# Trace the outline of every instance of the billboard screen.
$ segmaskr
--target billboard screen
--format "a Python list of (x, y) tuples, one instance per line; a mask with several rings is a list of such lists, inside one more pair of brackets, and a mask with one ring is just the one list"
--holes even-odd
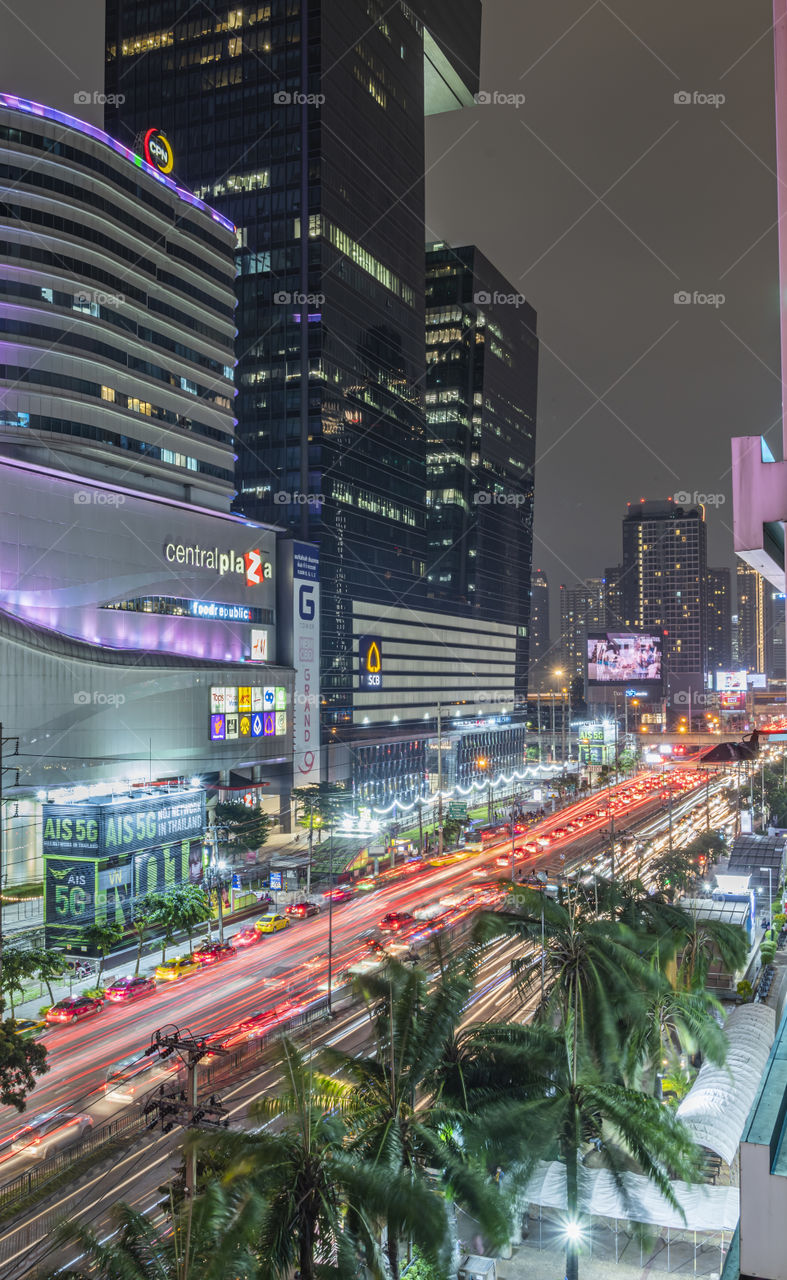
[(588, 684), (592, 686), (648, 682), (652, 684), (660, 683), (662, 675), (662, 639), (660, 635), (629, 632), (608, 632), (587, 637)]
[(715, 671), (716, 690), (720, 692), (731, 693), (745, 693), (747, 686), (747, 670), (739, 670), (735, 671)]

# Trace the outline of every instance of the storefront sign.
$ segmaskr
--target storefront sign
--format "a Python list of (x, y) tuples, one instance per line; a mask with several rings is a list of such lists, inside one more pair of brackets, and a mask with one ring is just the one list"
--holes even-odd
[[(293, 734), (293, 770), (297, 786), (319, 782), (321, 777), (319, 711), (320, 675), (320, 593), (318, 548), (310, 543), (285, 541), (279, 545), (279, 590), (277, 618), (279, 629), (280, 660), (295, 668), (294, 697), (292, 712)], [(273, 711), (278, 709), (275, 689)]]
[(190, 567), (209, 570), (220, 576), (231, 573), (244, 575), (247, 587), (259, 586), (266, 580), (271, 580), (273, 576), (273, 568), (271, 563), (262, 559), (262, 553), (258, 548), (242, 553), (235, 551), (221, 551), (218, 547), (208, 548), (196, 544), (188, 545), (181, 543), (169, 542), (165, 544), (164, 553), (167, 563), (185, 567)]
[(143, 151), (145, 160), (160, 172), (166, 175), (172, 172), (174, 164), (174, 158), (172, 148), (166, 136), (156, 128), (149, 128), (145, 134), (143, 142)]

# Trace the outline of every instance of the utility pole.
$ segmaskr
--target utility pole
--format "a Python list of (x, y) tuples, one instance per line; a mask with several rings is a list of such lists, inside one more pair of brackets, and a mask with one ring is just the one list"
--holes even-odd
[(423, 805), (419, 803), (418, 809), (419, 831), (419, 851), (422, 858), (424, 851), (423, 836)]
[[(542, 726), (541, 717), (542, 713), (541, 708), (541, 693), (539, 689), (536, 695), (537, 703), (537, 739), (538, 765), (540, 766), (542, 762)], [(785, 760), (787, 760), (787, 750), (785, 753)]]
[(313, 794), (309, 798), (310, 809), (309, 810), (309, 838), (308, 857), (307, 872), (306, 895), (308, 900), (311, 890), (311, 877), (313, 853)]
[[(188, 1129), (202, 1126), (212, 1128), (229, 1128), (228, 1111), (214, 1095), (201, 1107), (198, 1098), (198, 1064), (207, 1054), (227, 1054), (227, 1050), (209, 1043), (207, 1038), (182, 1034), (177, 1026), (155, 1031), (144, 1057), (157, 1055), (162, 1060), (176, 1055), (186, 1069), (187, 1079), (186, 1089), (168, 1094), (164, 1086), (146, 1103), (143, 1114), (148, 1121), (147, 1128), (152, 1129), (161, 1123), (163, 1133), (168, 1133), (177, 1123)], [(196, 1192), (196, 1151), (192, 1149), (185, 1158), (186, 1193), (192, 1200)]]
[(329, 899), (328, 904), (329, 908), (328, 923), (328, 1014), (332, 1014), (332, 973), (333, 951), (332, 918), (333, 896), (333, 853), (334, 849), (333, 840), (333, 813), (330, 817), (329, 874)]
[(219, 942), (224, 943), (223, 900), (223, 892), (226, 880), (222, 872), (218, 857), (218, 844), (219, 828), (212, 826), (208, 828), (211, 847), (210, 863), (206, 870), (205, 878), (210, 893), (216, 891), (218, 920), (218, 934)]
[(443, 779), (442, 756), (442, 715), (441, 702), (437, 703), (438, 753), (438, 859), (443, 853), (443, 808), (442, 799)]
[[(14, 743), (13, 757), (19, 754), (19, 737), (11, 738), (3, 737), (3, 726), (0, 722), (0, 965), (2, 964), (3, 942), (2, 917), (3, 907), (3, 899), (6, 877), (4, 855), (4, 772), (11, 771), (17, 773), (16, 781), (18, 782), (18, 771), (11, 766), (5, 766), (4, 746), (10, 742)], [(0, 1011), (2, 1011), (4, 1003), (0, 995)]]
[(709, 799), (709, 773), (706, 773), (705, 797), (706, 817), (706, 830), (710, 832), (710, 822)]

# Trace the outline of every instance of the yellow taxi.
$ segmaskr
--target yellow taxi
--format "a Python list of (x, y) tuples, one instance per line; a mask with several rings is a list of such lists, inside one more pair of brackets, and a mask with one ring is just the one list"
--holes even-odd
[(165, 981), (176, 981), (182, 978), (190, 976), (200, 971), (200, 966), (190, 955), (173, 958), (157, 966), (155, 970), (155, 975), (158, 980)]
[(284, 915), (276, 913), (269, 913), (258, 919), (255, 925), (257, 931), (264, 934), (277, 932), (290, 926), (290, 919)]

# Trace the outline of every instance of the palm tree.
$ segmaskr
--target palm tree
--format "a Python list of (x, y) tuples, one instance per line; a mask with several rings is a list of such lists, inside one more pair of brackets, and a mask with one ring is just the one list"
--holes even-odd
[(718, 1001), (703, 989), (693, 991), (668, 988), (654, 993), (644, 1015), (631, 1030), (624, 1052), (624, 1078), (655, 1095), (658, 1073), (677, 1050), (693, 1053), (701, 1052), (702, 1058), (721, 1066), (726, 1058), (727, 1042), (720, 1024), (714, 1015), (721, 1014), (722, 1008)]
[[(359, 1058), (330, 1049), (324, 1054), (347, 1084), (343, 1113), (349, 1126), (351, 1150), (390, 1179), (404, 1178), (415, 1191), (417, 1201), (424, 1205), (434, 1193), (433, 1180), (436, 1171), (447, 1193), (480, 1222), (485, 1233), (496, 1244), (508, 1237), (508, 1218), (497, 1187), (489, 1179), (484, 1165), (470, 1161), (461, 1141), (461, 1108), (447, 1110), (438, 1105), (441, 1085), (441, 1064), (449, 1059), (456, 1043), (456, 1030), (473, 985), (473, 955), (462, 966), (441, 964), (437, 979), (430, 985), (424, 972), (390, 962), (382, 975), (366, 978), (361, 985), (370, 1006), (375, 1039), (374, 1052)], [(387, 1232), (386, 1252), (392, 1280), (398, 1280), (400, 1271), (399, 1242), (413, 1232), (390, 1205), (385, 1212)]]
[(283, 1079), (282, 1091), (259, 1102), (252, 1112), (257, 1120), (285, 1120), (282, 1129), (261, 1128), (250, 1134), (223, 1134), (219, 1140), (226, 1164), (222, 1181), (226, 1187), (247, 1188), (256, 1206), (253, 1230), (259, 1280), (283, 1280), (297, 1267), (303, 1280), (313, 1280), (319, 1267), (330, 1266), (338, 1277), (355, 1280), (360, 1256), (377, 1275), (382, 1271), (377, 1239), (381, 1223), (388, 1222), (392, 1231), (413, 1236), (422, 1255), (444, 1268), (449, 1246), (448, 1224), (442, 1197), (402, 1171), (372, 1163), (349, 1139), (343, 1116), (349, 1093), (347, 1086), (317, 1072), (291, 1041), (283, 1038), (278, 1049)]
[(123, 1202), (116, 1204), (111, 1212), (115, 1230), (98, 1234), (89, 1227), (74, 1221), (61, 1223), (54, 1234), (60, 1245), (77, 1245), (84, 1263), (52, 1272), (45, 1280), (126, 1280), (255, 1280), (258, 1273), (258, 1261), (248, 1237), (256, 1214), (249, 1214), (248, 1198), (233, 1199), (218, 1182), (214, 1182), (192, 1203), (187, 1201), (177, 1212), (170, 1200), (168, 1229)]
[(567, 1205), (566, 1234), (566, 1280), (577, 1280), (581, 1229), (581, 1210), (579, 1200), (579, 1169), (585, 1149), (597, 1145), (599, 1161), (610, 1170), (620, 1191), (627, 1194), (622, 1174), (633, 1167), (647, 1175), (673, 1207), (681, 1211), (670, 1180), (673, 1176), (693, 1181), (701, 1176), (701, 1159), (690, 1135), (673, 1114), (653, 1098), (603, 1077), (581, 1042), (576, 1045), (572, 1020), (558, 1027), (510, 1025), (480, 1027), (467, 1041), (463, 1075), (463, 1094), (454, 1101), (469, 1108), (464, 1131), (465, 1142), (492, 1160), (511, 1167), (518, 1182), (527, 1181), (538, 1161), (559, 1159), (565, 1164)]
[[(658, 990), (665, 982), (643, 953), (642, 939), (622, 922), (597, 917), (578, 902), (553, 901), (538, 891), (520, 887), (516, 888), (510, 909), (487, 915), (480, 924), (481, 936), (487, 939), (502, 934), (514, 935), (527, 944), (527, 950), (512, 961), (512, 969), (525, 1001), (539, 995), (538, 1021), (577, 1028), (572, 1043), (577, 1054), (582, 1040), (599, 1061), (617, 1061), (620, 1049), (622, 1024), (635, 1021), (641, 1013), (644, 995)], [(543, 995), (539, 994), (542, 983), (541, 944), (543, 935)]]
[(704, 919), (682, 912), (683, 922), (678, 932), (677, 963), (677, 984), (688, 990), (702, 990), (705, 986), (708, 973), (714, 960), (719, 959), (726, 970), (733, 973), (743, 968), (749, 952), (747, 937), (743, 927), (723, 921)]

